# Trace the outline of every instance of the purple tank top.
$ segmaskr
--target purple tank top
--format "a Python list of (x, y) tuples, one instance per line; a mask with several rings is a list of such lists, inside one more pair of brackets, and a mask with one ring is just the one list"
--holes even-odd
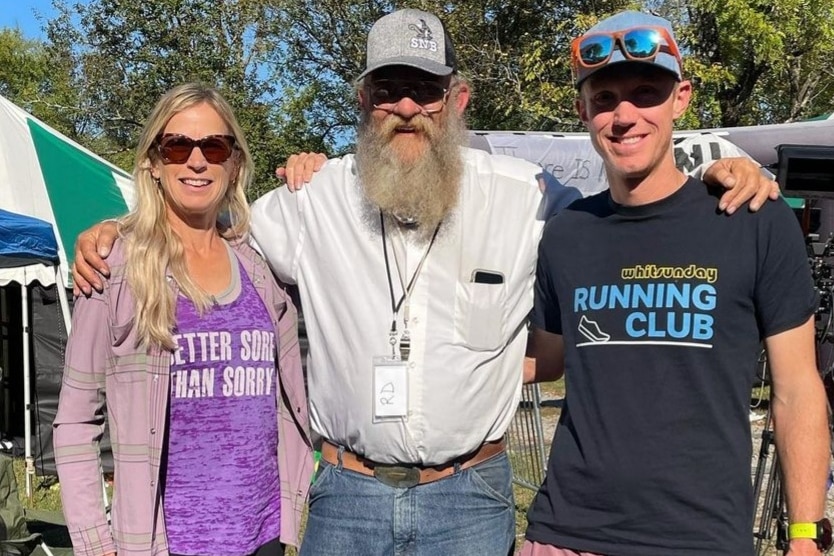
[(240, 293), (228, 303), (215, 305), (200, 318), (190, 300), (182, 296), (177, 299), (177, 330), (174, 338), (179, 348), (172, 357), (170, 410), (164, 480), (163, 505), (169, 550), (174, 554), (232, 556), (252, 554), (260, 546), (278, 537), (280, 532), (280, 488), (277, 457), (277, 410), (278, 378), (275, 366), (276, 338), (268, 312), (246, 273), (232, 256), (236, 278), (232, 287)]

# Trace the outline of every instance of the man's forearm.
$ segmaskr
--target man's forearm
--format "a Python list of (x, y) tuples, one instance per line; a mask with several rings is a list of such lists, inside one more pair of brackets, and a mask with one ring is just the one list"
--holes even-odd
[(783, 476), (790, 523), (814, 522), (824, 516), (825, 490), (829, 472), (830, 446), (827, 403), (821, 380), (808, 380), (801, 388), (793, 388), (793, 393), (785, 397), (776, 394), (773, 399), (775, 438)]
[(550, 333), (540, 328), (533, 326), (528, 337), (527, 350), (523, 371), (523, 380), (525, 384), (537, 382), (554, 381), (560, 379), (564, 373), (564, 344), (562, 335)]

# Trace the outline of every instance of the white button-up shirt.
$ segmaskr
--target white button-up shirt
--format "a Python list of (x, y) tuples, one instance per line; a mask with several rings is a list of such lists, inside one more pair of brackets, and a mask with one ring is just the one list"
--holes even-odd
[[(476, 449), (484, 442), (501, 439), (511, 420), (519, 400), (526, 339), (526, 319), (531, 307), (537, 247), (548, 207), (537, 183), (540, 167), (518, 159), (462, 148), (465, 164), (458, 207), (444, 222), (412, 289), (408, 324), (412, 349), (407, 365), (408, 397), (407, 418), (375, 421), (373, 396), (373, 357), (391, 355), (389, 336), (393, 313), (378, 210), (366, 201), (357, 182), (354, 157), (329, 161), (302, 191), (292, 194), (283, 187), (268, 193), (253, 205), (252, 234), (280, 280), (298, 284), (309, 340), (308, 379), (312, 429), (327, 439), (376, 462), (439, 465)], [(399, 300), (428, 246), (428, 238), (387, 218), (385, 228), (395, 301)], [(478, 270), (504, 277), (502, 283), (482, 283), (473, 279)], [(403, 329), (403, 310), (399, 311), (398, 331)]]

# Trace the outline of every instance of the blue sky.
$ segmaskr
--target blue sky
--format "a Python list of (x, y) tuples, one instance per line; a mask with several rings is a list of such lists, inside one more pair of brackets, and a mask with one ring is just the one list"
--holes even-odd
[(56, 14), (51, 0), (0, 0), (0, 28), (12, 27), (21, 29), (24, 35), (29, 38), (43, 38), (41, 27), (44, 23), (36, 18), (37, 13), (47, 20)]

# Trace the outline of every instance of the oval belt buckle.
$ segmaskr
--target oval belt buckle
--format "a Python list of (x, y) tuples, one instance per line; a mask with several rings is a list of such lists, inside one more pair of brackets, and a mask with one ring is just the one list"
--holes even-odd
[(419, 484), (420, 480), (420, 470), (415, 467), (388, 465), (376, 465), (374, 468), (374, 477), (384, 484), (393, 488), (410, 488)]

